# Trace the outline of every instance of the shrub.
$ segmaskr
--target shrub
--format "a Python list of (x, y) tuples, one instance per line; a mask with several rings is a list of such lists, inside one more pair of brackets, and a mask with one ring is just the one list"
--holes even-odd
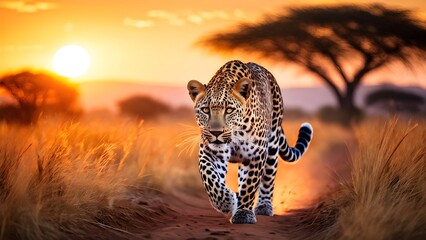
[(136, 95), (120, 101), (118, 104), (121, 114), (142, 119), (142, 118), (146, 120), (155, 119), (161, 115), (171, 113), (171, 108), (164, 103), (147, 96)]

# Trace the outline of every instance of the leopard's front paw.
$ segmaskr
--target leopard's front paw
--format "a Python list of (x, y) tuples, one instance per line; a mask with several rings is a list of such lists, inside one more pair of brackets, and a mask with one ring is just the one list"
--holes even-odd
[(248, 209), (238, 209), (233, 215), (231, 219), (231, 223), (234, 224), (253, 224), (257, 222), (256, 217), (253, 211)]
[(237, 208), (238, 201), (237, 197), (235, 193), (231, 191), (228, 191), (225, 195), (223, 199), (219, 200), (222, 201), (218, 203), (215, 208), (220, 212), (227, 215), (229, 214), (233, 214)]

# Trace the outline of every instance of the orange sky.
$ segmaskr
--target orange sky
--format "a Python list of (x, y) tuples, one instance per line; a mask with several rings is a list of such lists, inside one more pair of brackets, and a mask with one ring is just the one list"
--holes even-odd
[[(51, 59), (57, 49), (68, 44), (77, 44), (87, 48), (92, 58), (92, 65), (88, 73), (77, 81), (92, 80), (110, 80), (143, 81), (161, 85), (185, 85), (188, 80), (195, 79), (207, 82), (221, 65), (229, 59), (226, 57), (215, 55), (193, 46), (196, 40), (208, 33), (216, 32), (243, 21), (254, 21), (266, 13), (273, 13), (287, 6), (299, 6), (303, 4), (328, 3), (346, 3), (341, 1), (226, 0), (220, 1), (205, 0), (155, 1), (129, 0), (103, 0), (15, 1), (0, 0), (0, 74), (21, 69), (26, 67), (52, 70)], [(246, 61), (256, 61), (264, 65), (275, 75), (282, 86), (306, 86), (319, 82), (310, 75), (305, 74), (296, 68), (282, 64), (273, 64), (240, 55), (233, 57)], [(424, 79), (424, 70), (413, 73), (389, 67), (376, 74), (371, 76), (367, 83), (396, 80), (409, 84), (426, 86), (420, 79)], [(422, 16), (426, 16), (426, 2), (410, 0), (388, 0), (383, 2), (392, 6), (403, 7), (417, 10)], [(354, 1), (360, 3), (367, 3), (370, 1)]]

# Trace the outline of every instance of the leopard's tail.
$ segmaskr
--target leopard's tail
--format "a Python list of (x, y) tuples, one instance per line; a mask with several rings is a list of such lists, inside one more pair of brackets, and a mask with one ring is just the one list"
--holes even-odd
[(299, 131), (297, 142), (295, 147), (291, 147), (289, 146), (285, 137), (284, 132), (282, 132), (284, 139), (280, 145), (279, 156), (285, 161), (290, 162), (294, 162), (300, 159), (303, 154), (304, 154), (308, 147), (313, 135), (313, 131), (312, 126), (308, 123), (303, 123), (300, 128)]

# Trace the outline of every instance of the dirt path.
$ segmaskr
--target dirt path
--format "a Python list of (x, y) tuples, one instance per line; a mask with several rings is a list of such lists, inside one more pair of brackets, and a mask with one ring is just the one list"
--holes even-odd
[(175, 196), (171, 197), (167, 197), (163, 200), (174, 212), (172, 217), (165, 217), (161, 226), (150, 232), (141, 236), (146, 239), (211, 239), (209, 240), (218, 239), (286, 239), (284, 236), (286, 229), (282, 226), (285, 221), (285, 216), (279, 216), (269, 217), (261, 216), (257, 217), (257, 224), (234, 225), (229, 222), (229, 217), (216, 212), (211, 206), (206, 197), (199, 197), (180, 194), (174, 194)]
[[(272, 217), (261, 216), (257, 216), (257, 224), (232, 225), (229, 221), (230, 217), (219, 213), (213, 209), (208, 201), (206, 192), (202, 191), (197, 194), (186, 194), (179, 192), (163, 195), (161, 198), (164, 204), (168, 208), (172, 209), (172, 214), (160, 219), (161, 224), (157, 224), (155, 228), (142, 237), (146, 239), (211, 239), (242, 239), (246, 240), (251, 239), (290, 239), (290, 230), (296, 228), (297, 223), (295, 219), (284, 215), (276, 215)], [(336, 171), (342, 176), (349, 171), (345, 161), (341, 161), (347, 157), (346, 151), (338, 151), (334, 149), (333, 154), (327, 157), (329, 165), (333, 164), (329, 171)], [(310, 176), (312, 178), (316, 178), (315, 185), (301, 185), (299, 191), (311, 187), (322, 190), (333, 185), (332, 179), (326, 176), (331, 175), (324, 170), (320, 175)], [(306, 170), (314, 167), (307, 167), (300, 164), (301, 168), (299, 171), (294, 171), (293, 174), (306, 174)], [(292, 181), (287, 181), (282, 177), (278, 176), (276, 189), (284, 188), (278, 184)], [(281, 171), (286, 173), (284, 177), (292, 173)], [(306, 182), (307, 177), (303, 175)], [(294, 232), (291, 236), (295, 237)], [(322, 168), (327, 169), (324, 165)], [(320, 182), (317, 178), (322, 179)]]
[[(245, 240), (252, 239), (294, 239), (294, 231), (300, 221), (285, 215), (276, 215), (272, 217), (258, 216), (256, 224), (234, 225), (229, 222), (230, 216), (224, 216), (213, 209), (208, 200), (207, 195), (204, 190), (197, 193), (186, 194), (182, 192), (169, 193), (160, 195), (161, 203), (156, 205), (160, 208), (164, 207), (171, 210), (171, 214), (167, 216), (162, 216), (151, 230), (141, 235), (142, 239), (194, 239), (241, 239)], [(307, 160), (291, 166), (283, 164), (279, 165), (275, 189), (276, 189), (276, 197), (280, 197), (279, 193), (286, 189), (290, 182), (292, 188), (297, 189), (297, 198), (292, 199), (295, 203), (300, 202), (305, 204), (292, 205), (286, 210), (295, 209), (303, 207), (313, 199), (326, 190), (331, 188), (337, 183), (333, 177), (338, 173), (340, 177), (347, 176), (349, 172), (346, 146), (338, 146), (332, 148), (320, 159), (327, 159), (320, 161), (311, 161)], [(237, 184), (237, 166), (231, 165), (228, 170), (235, 175), (227, 175), (227, 183), (232, 189), (236, 190)], [(288, 199), (294, 196), (287, 194)]]

